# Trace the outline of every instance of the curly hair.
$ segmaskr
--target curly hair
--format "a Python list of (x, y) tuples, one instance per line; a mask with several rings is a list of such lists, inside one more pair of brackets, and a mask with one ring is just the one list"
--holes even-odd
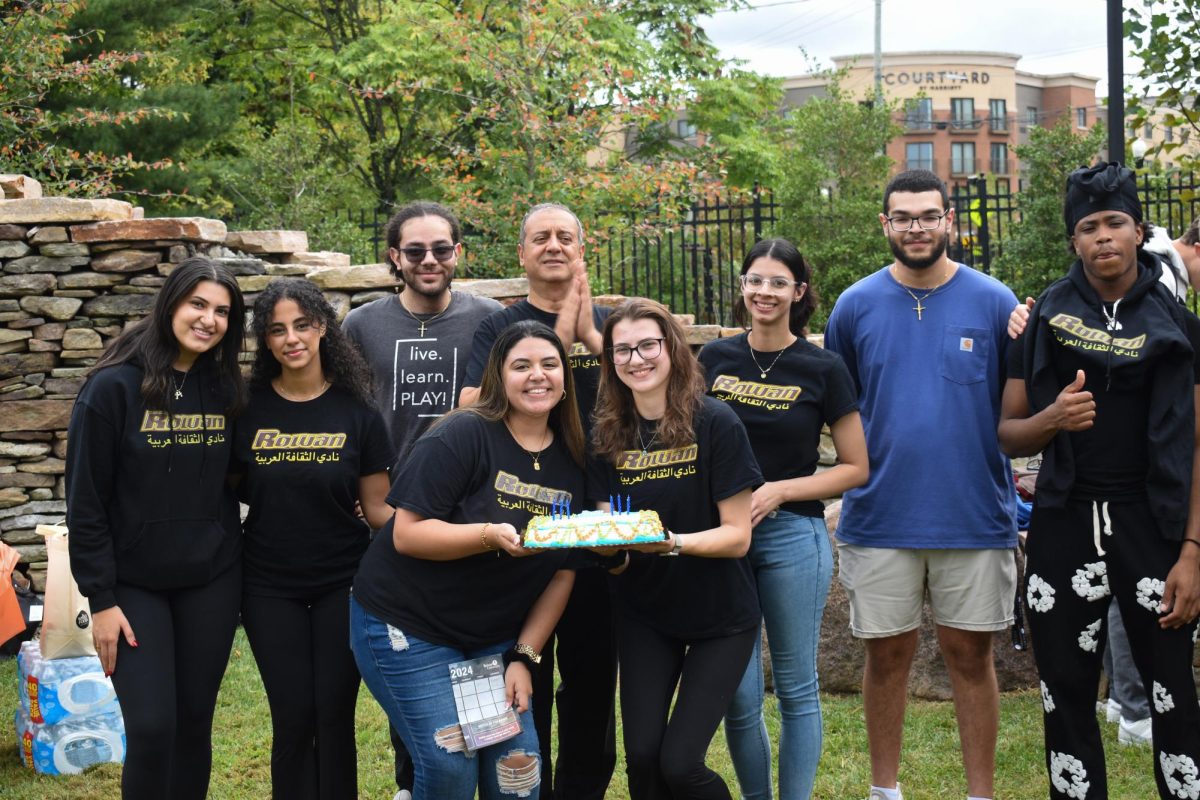
[(319, 352), (323, 372), (332, 385), (343, 388), (366, 405), (374, 407), (371, 385), (371, 373), (369, 367), (357, 349), (345, 335), (338, 323), (334, 309), (315, 284), (304, 278), (276, 278), (256, 298), (253, 308), (252, 330), (257, 344), (250, 380), (252, 386), (260, 387), (269, 385), (272, 379), (282, 373), (282, 367), (266, 345), (267, 332), (275, 306), (282, 300), (293, 300), (314, 325), (325, 327), (325, 335), (320, 339)]
[(665, 394), (669, 398), (664, 415), (658, 422), (658, 442), (669, 448), (682, 447), (695, 442), (695, 418), (706, 390), (704, 373), (686, 341), (682, 327), (665, 306), (648, 298), (629, 298), (616, 308), (606, 321), (603, 332), (602, 370), (593, 417), (592, 445), (597, 454), (612, 459), (620, 452), (633, 448), (637, 439), (639, 420), (631, 390), (619, 379), (612, 359), (613, 329), (619, 322), (649, 319), (657, 323), (665, 340), (663, 354), (658, 358), (667, 358), (671, 367)]
[[(423, 217), (438, 217), (446, 221), (449, 226), (452, 243), (457, 244), (462, 241), (461, 224), (454, 212), (442, 204), (430, 201), (412, 201), (398, 208), (388, 221), (385, 228), (385, 237), (387, 248), (391, 250), (399, 248), (403, 226), (412, 219)], [(387, 259), (389, 268), (397, 280), (403, 281), (401, 270), (388, 254)]]
[[(788, 268), (797, 284), (807, 284), (807, 289), (802, 297), (791, 304), (789, 315), (789, 330), (795, 336), (805, 336), (808, 321), (818, 305), (819, 299), (816, 289), (812, 284), (812, 268), (797, 248), (788, 239), (774, 238), (757, 242), (747, 253), (743, 261), (740, 275), (746, 275), (754, 262), (761, 258), (768, 258), (779, 262)], [(745, 297), (741, 301), (736, 303), (733, 310), (733, 317), (735, 324), (748, 329), (750, 320)]]
[(173, 331), (173, 316), (178, 307), (190, 297), (198, 284), (205, 281), (216, 283), (228, 291), (230, 301), (226, 332), (218, 344), (198, 358), (198, 362), (211, 361), (216, 367), (221, 388), (230, 398), (224, 412), (231, 416), (236, 414), (244, 402), (244, 383), (238, 361), (245, 333), (245, 309), (244, 298), (233, 274), (227, 267), (204, 256), (193, 256), (176, 265), (156, 295), (150, 313), (119, 335), (87, 374), (94, 374), (105, 367), (136, 361), (142, 366), (144, 375), (140, 389), (148, 408), (169, 411), (171, 407), (172, 365), (180, 354), (180, 346)]

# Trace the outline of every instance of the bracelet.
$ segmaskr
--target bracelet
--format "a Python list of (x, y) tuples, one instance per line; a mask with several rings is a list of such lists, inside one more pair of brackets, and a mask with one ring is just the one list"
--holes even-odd
[(533, 649), (528, 645), (518, 645), (505, 651), (502, 655), (502, 659), (505, 669), (514, 661), (524, 664), (532, 676), (536, 674), (539, 665), (529, 653)]
[(491, 551), (495, 549), (489, 545), (486, 539), (486, 532), (492, 523), (488, 522), (483, 524), (480, 534), (481, 543), (485, 551)]

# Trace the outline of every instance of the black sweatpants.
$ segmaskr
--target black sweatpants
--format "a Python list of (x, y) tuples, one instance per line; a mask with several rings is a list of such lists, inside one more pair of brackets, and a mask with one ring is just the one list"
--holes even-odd
[(1026, 592), (1035, 658), (1042, 684), (1046, 757), (1051, 797), (1090, 800), (1108, 797), (1104, 756), (1095, 710), (1096, 689), (1100, 671), (1110, 593), (1116, 600), (1128, 637), (1133, 658), (1149, 696), (1153, 735), (1155, 777), (1161, 798), (1193, 797), (1200, 793), (1200, 716), (1191, 665), (1196, 623), (1168, 631), (1158, 626), (1164, 581), (1180, 554), (1181, 543), (1164, 540), (1158, 533), (1147, 503), (1134, 501), (1099, 503), (1071, 500), (1064, 509), (1047, 509), (1035, 502), (1027, 543)]
[[(604, 800), (616, 763), (615, 724), (615, 696), (617, 672), (617, 652), (608, 572), (599, 568), (578, 569), (570, 598), (554, 634), (543, 649), (542, 664), (534, 677), (533, 714), (542, 756), (542, 797), (549, 800)], [(558, 712), (558, 759), (552, 760), (551, 714), (555, 705)], [(560, 680), (557, 690), (552, 686), (556, 661)]]
[[(689, 641), (667, 636), (641, 622), (622, 615), (618, 621), (618, 641), (621, 677), (620, 690), (623, 733), (629, 789), (632, 800), (728, 800), (732, 795), (721, 777), (705, 765), (706, 752), (742, 678), (758, 640), (758, 627), (731, 636)], [(673, 709), (670, 702), (679, 690)]]
[(117, 603), (129, 622), (139, 646), (133, 647), (120, 637), (116, 665), (112, 678), (123, 714), (126, 733), (126, 753), (122, 776), (122, 797), (126, 800), (201, 800), (207, 796), (212, 757), (211, 728), (218, 691), (228, 660), (237, 624), (242, 582), (240, 562), (205, 586), (166, 591), (154, 591), (118, 583), (115, 592)]
[(357, 796), (357, 764), (354, 719), (360, 677), (349, 643), (349, 586), (306, 598), (280, 598), (246, 594), (243, 600), (242, 621), (261, 674), (271, 710), (273, 736), (271, 762), (272, 788), (274, 800), (354, 800)]

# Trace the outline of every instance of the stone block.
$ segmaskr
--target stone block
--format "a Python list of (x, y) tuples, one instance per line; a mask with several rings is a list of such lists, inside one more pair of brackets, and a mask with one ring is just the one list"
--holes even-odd
[(72, 298), (84, 300), (96, 297), (100, 294), (97, 291), (88, 289), (76, 289), (66, 290), (60, 289), (53, 292), (53, 296)]
[(108, 199), (80, 199), (55, 197), (38, 199), (17, 199), (0, 203), (0, 223), (27, 224), (50, 223), (75, 223), (130, 219), (133, 213), (133, 206), (127, 202)]
[(33, 252), (32, 248), (23, 241), (17, 240), (0, 240), (0, 258), (19, 258), (27, 255)]
[(226, 224), (218, 220), (195, 217), (161, 218), (138, 219), (73, 226), (70, 231), (72, 240), (78, 242), (147, 241), (166, 240), (221, 243), (225, 241), (227, 234)]
[(103, 348), (91, 349), (85, 349), (69, 350), (64, 347), (60, 354), (63, 359), (98, 359), (103, 353)]
[(0, 240), (23, 240), (27, 234), (27, 230), (24, 226), (9, 224), (0, 224)]
[(338, 321), (341, 322), (350, 310), (351, 306), (349, 295), (341, 292), (324, 291), (323, 294), (333, 307)]
[(292, 276), (297, 277), (306, 275), (310, 271), (311, 267), (302, 265), (292, 264), (267, 264), (266, 269), (266, 274), (273, 276)]
[(0, 520), (8, 519), (26, 514), (56, 514), (61, 517), (66, 511), (66, 503), (62, 501), (42, 501), (38, 502), (32, 502), (16, 507), (0, 509)]
[(8, 311), (6, 312), (0, 312), (0, 323), (13, 323), (30, 318), (27, 313), (20, 311)]
[[(7, 355), (0, 356), (0, 378), (5, 378), (15, 375), (22, 375), (33, 372), (45, 372), (53, 367), (56, 359), (53, 354), (45, 353), (29, 353), (25, 354)], [(17, 425), (6, 427), (8, 420), (0, 421), (0, 430), (29, 430), (29, 428)]]
[[(3, 267), (4, 272), (11, 274), (53, 273), (67, 273), (74, 267), (87, 266), (90, 258), (84, 257), (70, 257), (56, 258), (39, 255), (35, 256), (31, 255), (9, 261)], [(4, 204), (0, 202), (0, 210)]]
[(282, 264), (291, 264), (315, 267), (349, 267), (351, 263), (349, 254), (330, 251), (316, 251), (314, 252), (295, 252), (285, 255), (282, 260)]
[(395, 281), (388, 269), (381, 263), (371, 265), (362, 265), (340, 268), (318, 268), (307, 273), (307, 277), (321, 289), (347, 289), (358, 290), (374, 288), (390, 288), (395, 285)]
[(191, 255), (188, 247), (184, 245), (177, 245), (169, 247), (167, 262), (175, 264), (180, 263)]
[(375, 290), (373, 291), (354, 293), (351, 298), (352, 305), (356, 307), (393, 294), (392, 292), (385, 290)]
[(716, 325), (695, 325), (684, 329), (687, 343), (692, 346), (701, 345), (719, 338), (720, 326)]
[(61, 275), (57, 279), (58, 288), (63, 289), (106, 288), (122, 283), (125, 279), (123, 275), (91, 272), (77, 272)]
[(13, 330), (5, 328), (0, 328), (0, 343), (20, 342), (33, 337), (32, 332), (27, 330)]
[(0, 488), (0, 509), (6, 509), (24, 505), (28, 499), (28, 495), (18, 487), (8, 487), (4, 488)]
[[(62, 399), (39, 399), (8, 402), (4, 404), (4, 412), (0, 417), (0, 431), (24, 431), (33, 432), (65, 430), (69, 420), (73, 401)], [(46, 357), (52, 361), (54, 356), (47, 354), (31, 354), (27, 357)], [(7, 358), (20, 358), (20, 356), (0, 356), (0, 360)], [(10, 435), (4, 438), (15, 438)]]
[(67, 368), (55, 368), (50, 370), (50, 376), (54, 378), (72, 379), (79, 378), (85, 378), (89, 371), (84, 368)]
[(83, 301), (77, 298), (65, 297), (30, 296), (21, 299), (20, 304), (23, 310), (33, 314), (59, 321), (68, 320), (75, 316)]
[(14, 547), (20, 545), (35, 545), (39, 543), (44, 542), (44, 538), (37, 532), (35, 527), (11, 530), (0, 533), (0, 538), (4, 543)]
[(28, 313), (22, 312), (22, 318), (10, 321), (8, 327), (12, 329), (25, 330), (36, 328), (45, 322), (45, 318), (30, 316)]
[(298, 253), (308, 251), (308, 234), (304, 231), (262, 230), (258, 231), (245, 231), (229, 232), (225, 238), (224, 245), (229, 248), (247, 253), (261, 254)]
[(62, 524), (63, 514), (34, 514), (30, 513), (15, 516), (5, 519), (0, 519), (0, 531), (8, 532), (17, 529), (32, 529), (41, 524)]
[(67, 395), (72, 396), (77, 395), (82, 386), (84, 379), (80, 378), (71, 379), (59, 378), (48, 378), (45, 382), (44, 387), (49, 395)]
[(4, 434), (4, 438), (15, 441), (51, 442), (56, 434), (53, 432), (45, 431), (16, 430)]
[(65, 462), (60, 459), (49, 457), (37, 461), (23, 462), (17, 466), (18, 472), (23, 472), (35, 474), (63, 474), (65, 471)]
[(33, 332), (35, 337), (42, 340), (58, 340), (62, 338), (67, 328), (64, 323), (46, 323), (35, 328)]
[(17, 174), (0, 174), (0, 190), (4, 199), (38, 199), (43, 197), (42, 186), (39, 181), (29, 176)]
[[(265, 274), (269, 263), (260, 259), (241, 257), (221, 257), (213, 259), (228, 268), (236, 276), (261, 275)], [(159, 274), (170, 274), (163, 272), (160, 265)]]
[(68, 242), (58, 242), (56, 243), (49, 243), (39, 246), (39, 254), (50, 257), (61, 257), (90, 256), (88, 245)]
[(132, 285), (116, 285), (111, 290), (114, 294), (123, 295), (134, 295), (138, 294), (153, 295), (157, 293), (158, 289), (153, 287), (149, 287)]
[(28, 234), (28, 242), (32, 245), (41, 245), (49, 243), (57, 243), (69, 241), (67, 228), (62, 226), (43, 226), (32, 229)]
[(27, 343), (23, 340), (19, 341), (12, 341), (4, 343), (0, 343), (0, 354), (9, 354), (13, 353), (24, 352), (29, 349)]
[(92, 317), (113, 316), (143, 316), (149, 312), (153, 304), (153, 297), (148, 295), (133, 294), (135, 295), (112, 295), (96, 297), (85, 302), (82, 309), (84, 315)]
[(86, 328), (75, 328), (66, 331), (62, 339), (62, 348), (70, 350), (102, 349), (103, 345), (101, 337), (94, 330)]
[(42, 387), (38, 386), (27, 386), (27, 387), (3, 393), (0, 393), (0, 401), (5, 403), (13, 401), (24, 400), (33, 400), (44, 397), (46, 393)]
[(56, 280), (54, 276), (49, 274), (26, 274), (22, 275), (8, 275), (0, 276), (0, 297), (21, 297), (48, 292), (54, 289), (56, 285)]
[(253, 276), (238, 276), (236, 280), (242, 292), (261, 292), (273, 280), (272, 276), (266, 275), (257, 275)]
[(41, 562), (29, 564), (27, 571), (32, 590), (37, 593), (44, 593), (46, 589), (46, 581), (48, 570), (48, 564)]
[(455, 289), (482, 296), (499, 300), (511, 298), (524, 298), (528, 293), (528, 282), (525, 277), (518, 278), (459, 280), (455, 280), (454, 285)]
[(55, 353), (61, 351), (61, 345), (55, 341), (48, 341), (40, 340), (35, 338), (28, 341), (28, 348), (30, 352), (44, 352)]
[(4, 440), (0, 440), (0, 456), (19, 458), (38, 458), (43, 457), (50, 453), (51, 445), (43, 442), (23, 443)]
[(107, 252), (93, 258), (91, 262), (92, 269), (99, 272), (117, 272), (122, 273), (135, 272), (150, 269), (156, 266), (162, 258), (158, 250), (147, 250), (127, 249)]
[(46, 488), (55, 486), (55, 476), (29, 473), (14, 472), (10, 473), (0, 474), (0, 488), (11, 487), (31, 488), (42, 487)]
[(157, 275), (138, 275), (129, 280), (130, 286), (160, 288), (165, 284), (166, 279)]

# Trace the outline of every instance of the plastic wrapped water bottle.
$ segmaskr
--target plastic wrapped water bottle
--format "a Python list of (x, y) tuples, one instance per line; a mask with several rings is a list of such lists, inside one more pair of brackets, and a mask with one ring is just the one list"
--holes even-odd
[(18, 658), (19, 693), (21, 704), (34, 724), (55, 724), (73, 715), (82, 716), (97, 714), (120, 713), (111, 679), (104, 675), (99, 659), (95, 656), (49, 660), (42, 658), (38, 641), (23, 642)]
[(56, 724), (39, 724), (32, 721), (24, 707), (17, 709), (15, 721), (21, 756), (26, 765), (43, 774), (54, 775), (77, 774), (94, 765), (109, 762), (122, 763), (125, 751), (125, 737), (123, 720), (119, 712), (98, 714), (82, 717), (70, 717)]

